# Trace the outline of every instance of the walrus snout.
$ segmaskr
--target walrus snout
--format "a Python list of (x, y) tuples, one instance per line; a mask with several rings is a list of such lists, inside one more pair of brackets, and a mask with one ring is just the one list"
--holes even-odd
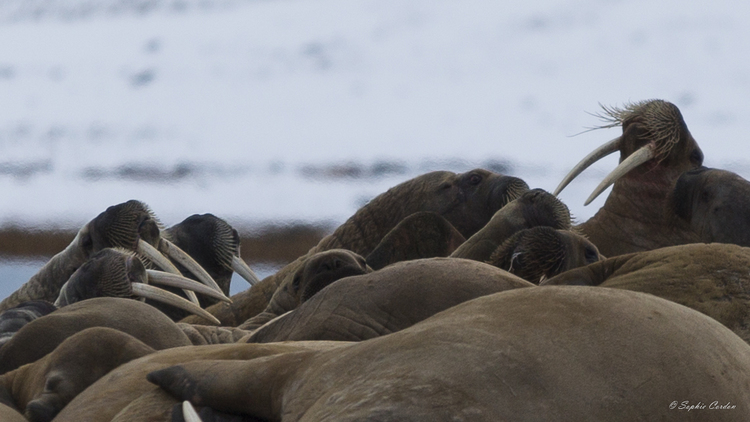
[(365, 274), (369, 272), (366, 263), (362, 257), (349, 251), (341, 250), (332, 250), (320, 254), (309, 261), (305, 266), (302, 279), (305, 281), (301, 287), (300, 303), (305, 302), (322, 289), (341, 278)]
[(48, 422), (52, 421), (62, 408), (62, 406), (57, 395), (53, 394), (46, 394), (42, 397), (34, 400), (28, 403), (25, 413), (25, 417), (32, 422)]
[(526, 182), (519, 178), (511, 176), (503, 176), (493, 189), (492, 195), (491, 208), (497, 210), (516, 199), (530, 189)]

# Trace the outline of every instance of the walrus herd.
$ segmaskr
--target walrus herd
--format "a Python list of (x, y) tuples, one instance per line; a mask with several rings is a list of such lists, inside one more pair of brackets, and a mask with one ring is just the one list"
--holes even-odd
[[(623, 133), (588, 155), (565, 177), (553, 194), (529, 187), (522, 179), (479, 169), (460, 174), (447, 171), (431, 172), (403, 182), (373, 199), (307, 253), (261, 281), (240, 257), (239, 233), (226, 221), (212, 214), (194, 215), (173, 227), (164, 227), (145, 203), (135, 200), (112, 206), (83, 227), (72, 242), (17, 291), (0, 302), (0, 421), (539, 421), (750, 421), (750, 182), (731, 172), (703, 167), (703, 154), (676, 105), (659, 99), (603, 108), (604, 128), (620, 127)], [(588, 202), (612, 185), (604, 205), (591, 219), (577, 225), (556, 195), (595, 161), (619, 151), (621, 163), (596, 187)], [(227, 298), (233, 272), (248, 280), (249, 289)]]

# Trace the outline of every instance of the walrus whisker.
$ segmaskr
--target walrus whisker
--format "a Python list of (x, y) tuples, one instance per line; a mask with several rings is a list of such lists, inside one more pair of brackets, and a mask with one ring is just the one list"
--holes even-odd
[(174, 306), (204, 318), (217, 325), (222, 324), (219, 320), (211, 314), (199, 306), (172, 293), (143, 283), (132, 283), (133, 294), (140, 297), (157, 301)]
[(189, 401), (185, 400), (182, 404), (182, 408), (183, 416), (186, 422), (202, 422), (202, 420), (197, 413), (195, 409)]
[(584, 203), (584, 205), (588, 205), (602, 192), (626, 174), (633, 169), (655, 157), (655, 153), (653, 149), (653, 144), (649, 144), (642, 147), (624, 160), (601, 182)]
[(587, 168), (603, 158), (619, 150), (621, 136), (611, 140), (597, 148), (581, 160), (563, 179), (553, 193), (555, 197), (576, 177)]
[(253, 270), (251, 269), (241, 257), (233, 256), (231, 264), (231, 269), (235, 272), (248, 282), (252, 286), (259, 282), (260, 280)]
[(204, 284), (220, 292), (222, 291), (218, 285), (200, 264), (199, 264), (189, 255), (173, 243), (167, 240), (162, 238), (159, 244), (159, 250), (169, 257), (177, 261), (189, 271), (193, 274)]
[[(154, 247), (147, 242), (139, 238), (137, 252), (138, 253), (146, 257), (163, 270), (170, 273), (178, 275), (182, 275), (180, 272), (172, 262)], [(185, 293), (190, 301), (199, 306), (200, 306), (199, 302), (195, 293), (190, 290), (184, 290)]]
[(150, 284), (159, 284), (193, 291), (228, 303), (232, 303), (232, 300), (224, 295), (224, 294), (191, 279), (171, 273), (147, 269), (148, 280)]

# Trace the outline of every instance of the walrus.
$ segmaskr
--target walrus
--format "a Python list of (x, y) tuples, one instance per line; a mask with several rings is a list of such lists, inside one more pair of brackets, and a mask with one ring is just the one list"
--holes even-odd
[(270, 300), (268, 305), (263, 312), (253, 317), (238, 327), (243, 330), (252, 330), (257, 328), (274, 318), (287, 312), (295, 309), (325, 287), (342, 278), (370, 273), (372, 270), (361, 256), (353, 252), (342, 249), (333, 249), (320, 252), (312, 255), (304, 261), (304, 265), (300, 266), (295, 273), (289, 275), (283, 280)]
[(58, 308), (50, 302), (40, 300), (35, 300), (22, 303), (14, 307), (0, 313), (0, 348), (19, 330), (28, 323), (40, 317), (49, 314)]
[(17, 369), (0, 376), (0, 388), (5, 388), (12, 397), (17, 408), (23, 410), (26, 417), (33, 422), (49, 422), (77, 395), (97, 380), (113, 369), (127, 362), (154, 352), (154, 349), (126, 333), (106, 327), (93, 327), (74, 334), (61, 343), (54, 351), (35, 362), (24, 365)]
[(108, 327), (128, 333), (156, 350), (193, 344), (178, 326), (163, 313), (149, 305), (130, 299), (102, 297), (81, 301), (59, 309), (47, 315), (30, 322), (17, 332), (0, 350), (0, 375), (24, 364), (34, 362), (51, 352), (67, 338), (78, 332), (91, 327)]
[(603, 207), (590, 219), (577, 226), (581, 233), (594, 243), (602, 254), (609, 257), (663, 247), (698, 242), (699, 238), (686, 222), (673, 218), (668, 198), (678, 178), (685, 172), (703, 165), (703, 153), (690, 132), (680, 111), (674, 104), (661, 100), (649, 100), (627, 104), (622, 107), (604, 107), (602, 117), (606, 123), (600, 128), (622, 127), (622, 135), (603, 145), (583, 159), (563, 180), (554, 192), (556, 196), (566, 185), (591, 164), (612, 153), (620, 151), (620, 164), (599, 185), (587, 200), (586, 205), (609, 186), (614, 185)]
[(140, 258), (132, 252), (119, 248), (105, 248), (95, 254), (71, 275), (69, 279), (61, 288), (55, 306), (62, 307), (80, 301), (96, 297), (149, 298), (149, 304), (160, 303), (196, 314), (213, 323), (219, 323), (216, 319), (197, 305), (171, 292), (152, 286), (152, 284), (159, 284), (196, 292), (219, 300), (230, 301), (223, 293), (196, 281), (175, 274), (146, 269)]
[(532, 283), (537, 284), (566, 271), (591, 264), (604, 259), (599, 253), (595, 245), (583, 237), (569, 230), (556, 230), (548, 226), (538, 226), (533, 228), (519, 231), (509, 238), (492, 253), (487, 263), (510, 272)]
[(686, 221), (698, 236), (701, 242), (708, 243), (714, 242), (736, 244), (742, 246), (750, 246), (750, 182), (735, 173), (723, 170), (701, 167), (682, 174), (677, 181), (669, 200), (671, 206), (676, 218)]
[(583, 285), (632, 290), (651, 294), (686, 306), (708, 315), (729, 328), (746, 341), (750, 342), (750, 263), (750, 249), (731, 244), (710, 243), (681, 245), (614, 257), (583, 267), (568, 271), (545, 281), (544, 285)]
[[(595, 421), (678, 420), (747, 421), (750, 417), (750, 346), (715, 320), (681, 305), (647, 294), (623, 290), (570, 286), (550, 286), (509, 290), (468, 301), (396, 333), (323, 351), (304, 351), (248, 361), (206, 361), (185, 363), (149, 373), (147, 379), (180, 400), (234, 414), (242, 414), (266, 420), (301, 421), (422, 420), (523, 421), (556, 420)], [(729, 404), (731, 410), (688, 411), (675, 409), (683, 401), (715, 406)]]
[(367, 265), (374, 270), (378, 270), (396, 262), (418, 259), (449, 256), (466, 240), (450, 222), (443, 217), (433, 212), (418, 212), (407, 217), (397, 224), (366, 257)]
[[(232, 276), (235, 272), (248, 282), (251, 286), (260, 281), (255, 273), (240, 256), (240, 236), (236, 229), (224, 220), (212, 214), (194, 214), (179, 223), (164, 230), (162, 236), (184, 251), (198, 263), (215, 280), (223, 295), (229, 295)], [(149, 301), (153, 305), (160, 309), (174, 320), (179, 320), (189, 315), (189, 311)], [(225, 299), (210, 295), (196, 293), (200, 306), (204, 308), (217, 303)], [(187, 277), (195, 278), (187, 268), (173, 259), (172, 261), (180, 272)], [(180, 296), (187, 297), (182, 289), (167, 287), (162, 288)]]
[(463, 258), (486, 262), (497, 248), (517, 231), (539, 226), (548, 226), (557, 229), (569, 229), (571, 225), (571, 217), (568, 207), (554, 196), (541, 189), (532, 189), (524, 193), (496, 212), (488, 223), (453, 252), (450, 256), (456, 258)]
[[(139, 412), (143, 415), (149, 415), (148, 420), (157, 421), (162, 414), (167, 422), (173, 406), (179, 402), (166, 395), (160, 395), (164, 400), (153, 400), (152, 393), (158, 391), (157, 387), (147, 381), (146, 376), (149, 372), (182, 363), (198, 360), (248, 360), (283, 353), (292, 353), (308, 350), (326, 350), (348, 344), (344, 342), (290, 342), (273, 344), (232, 344), (180, 347), (158, 351), (115, 368), (78, 395), (56, 416), (55, 421), (60, 422), (69, 421), (108, 422), (119, 418), (126, 421), (126, 413), (132, 414)], [(145, 394), (149, 407), (143, 408), (136, 405), (147, 403), (134, 403)], [(141, 417), (130, 420), (145, 420)]]
[(373, 273), (343, 278), (331, 284), (293, 311), (267, 323), (241, 341), (262, 343), (284, 341), (315, 340), (361, 341), (399, 331), (444, 310), (474, 298), (506, 290), (534, 286), (528, 282), (503, 270), (477, 261), (455, 258), (433, 258), (398, 262)]
[[(482, 169), (476, 169), (462, 174), (445, 171), (437, 171), (424, 174), (402, 183), (377, 196), (360, 209), (330, 235), (324, 238), (304, 256), (294, 261), (248, 290), (232, 296), (233, 304), (216, 304), (206, 309), (226, 325), (237, 326), (264, 310), (281, 282), (300, 267), (309, 256), (330, 249), (345, 249), (366, 257), (400, 221), (412, 214), (422, 211), (433, 212), (443, 217), (466, 238), (482, 228), (495, 212), (527, 190), (528, 186), (523, 180), (510, 176), (501, 175)], [(201, 323), (191, 316), (181, 321), (188, 323)]]
[(57, 299), (61, 287), (80, 266), (90, 259), (92, 255), (106, 248), (123, 248), (135, 252), (144, 259), (167, 271), (179, 272), (169, 260), (170, 257), (180, 261), (204, 283), (219, 290), (214, 281), (192, 258), (172, 243), (160, 236), (161, 224), (146, 204), (135, 200), (130, 201), (110, 207), (81, 228), (71, 243), (62, 251), (54, 256), (26, 283), (0, 303), (0, 311), (13, 307), (23, 302), (34, 300), (42, 300), (53, 302)]

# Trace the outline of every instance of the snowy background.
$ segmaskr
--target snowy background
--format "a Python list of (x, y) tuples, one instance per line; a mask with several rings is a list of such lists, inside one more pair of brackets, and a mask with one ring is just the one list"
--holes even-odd
[[(750, 126), (750, 1), (540, 0), (535, 1), (447, 0), (0, 0), (0, 226), (77, 228), (109, 206), (131, 199), (144, 200), (168, 226), (192, 214), (211, 212), (242, 228), (295, 221), (339, 224), (370, 198), (398, 183), (429, 170), (465, 171), (478, 166), (519, 176), (532, 186), (553, 190), (567, 171), (590, 150), (619, 134), (618, 129), (591, 131), (575, 136), (598, 123), (599, 104), (613, 105), (659, 97), (677, 104), (706, 157), (705, 164), (750, 176), (750, 153), (745, 145)], [(601, 205), (606, 194), (586, 208), (584, 199), (617, 161), (614, 155), (583, 174), (560, 195), (580, 221), (589, 218)]]

